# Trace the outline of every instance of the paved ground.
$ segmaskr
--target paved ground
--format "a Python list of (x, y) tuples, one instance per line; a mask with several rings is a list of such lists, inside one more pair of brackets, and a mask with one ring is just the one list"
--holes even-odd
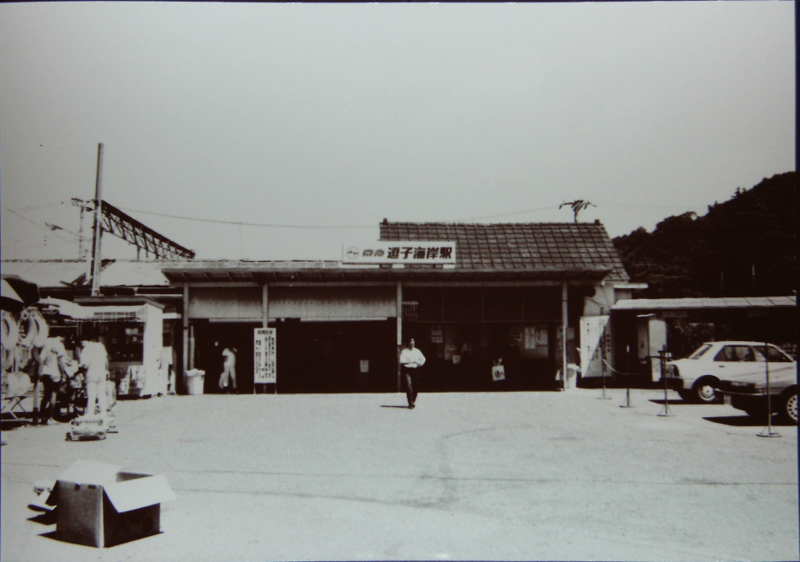
[[(578, 389), (563, 393), (421, 394), (415, 411), (406, 409), (403, 394), (211, 396), (174, 396), (118, 403), (119, 433), (99, 442), (65, 442), (66, 426), (24, 427), (2, 432), (9, 444), (2, 447), (2, 558), (3, 562), (69, 561), (167, 561), (475, 559), (510, 560), (798, 560), (798, 428), (779, 425), (780, 438), (759, 438), (762, 427), (726, 405), (688, 405), (670, 393), (672, 417), (663, 417), (663, 391), (631, 390), (633, 408), (623, 409), (625, 390), (606, 391)], [(162, 506), (161, 534), (108, 549), (77, 546), (50, 538), (55, 526), (37, 522), (37, 512), (28, 509), (35, 480), (55, 478), (77, 458), (110, 462), (132, 470), (165, 474), (178, 498)]]

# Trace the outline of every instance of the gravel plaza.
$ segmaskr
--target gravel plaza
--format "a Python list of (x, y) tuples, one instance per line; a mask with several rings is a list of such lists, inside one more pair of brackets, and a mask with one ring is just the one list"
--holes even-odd
[[(664, 391), (636, 389), (630, 391), (631, 408), (624, 408), (626, 391), (616, 389), (573, 389), (566, 392), (420, 393), (415, 410), (406, 409), (405, 394), (220, 395), (174, 396), (119, 402), (116, 407), (117, 432), (102, 441), (66, 442), (66, 425), (4, 428), (2, 454), (2, 562), (85, 561), (448, 560), (798, 560), (798, 455), (796, 426), (774, 426), (780, 437), (761, 438), (764, 425), (725, 405), (692, 405), (669, 392), (669, 416), (665, 416)], [(30, 507), (35, 481), (55, 479), (77, 459), (108, 462), (129, 470), (165, 475), (178, 498), (161, 506), (161, 534), (102, 550), (55, 540), (55, 524)]]

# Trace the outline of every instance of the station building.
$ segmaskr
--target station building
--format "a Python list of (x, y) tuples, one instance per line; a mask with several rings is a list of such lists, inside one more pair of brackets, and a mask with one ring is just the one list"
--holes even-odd
[[(387, 392), (400, 390), (398, 353), (410, 336), (428, 359), (423, 377), (427, 391), (558, 389), (575, 386), (579, 379), (603, 375), (603, 365), (612, 363), (613, 346), (607, 324), (612, 306), (620, 299), (630, 298), (634, 288), (606, 231), (601, 223), (533, 223), (499, 224), (408, 223), (382, 221), (379, 240), (365, 247), (343, 245), (342, 261), (186, 261), (162, 263), (161, 270), (172, 288), (182, 293), (180, 357), (185, 357), (183, 368), (205, 371), (205, 392), (215, 392), (224, 347), (236, 347), (240, 391), (290, 393)], [(255, 331), (264, 328), (274, 329), (275, 379), (262, 386), (254, 373)], [(492, 377), (492, 368), (502, 360), (504, 379)]]

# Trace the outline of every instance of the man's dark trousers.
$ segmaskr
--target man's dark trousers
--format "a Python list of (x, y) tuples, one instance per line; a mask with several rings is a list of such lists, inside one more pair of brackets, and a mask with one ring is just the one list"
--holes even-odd
[(404, 376), (406, 387), (406, 391), (409, 408), (414, 408), (416, 399), (419, 390), (420, 372), (420, 368), (410, 368), (403, 365), (401, 369)]

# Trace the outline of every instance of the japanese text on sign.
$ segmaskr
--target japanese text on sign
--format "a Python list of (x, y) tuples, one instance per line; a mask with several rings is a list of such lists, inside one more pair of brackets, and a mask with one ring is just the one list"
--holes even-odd
[(254, 331), (254, 383), (259, 384), (276, 384), (276, 328), (256, 328)]
[(357, 246), (348, 246), (343, 249), (342, 263), (357, 264), (389, 264), (393, 263), (402, 264), (455, 264), (456, 253), (455, 248), (455, 242), (429, 241), (379, 241), (363, 247)]

